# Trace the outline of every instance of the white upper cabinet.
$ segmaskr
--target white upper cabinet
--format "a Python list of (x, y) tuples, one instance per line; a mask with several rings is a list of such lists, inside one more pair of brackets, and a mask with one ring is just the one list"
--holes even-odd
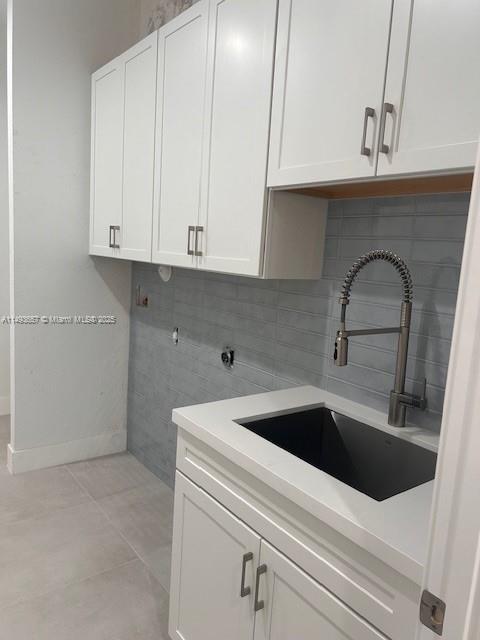
[(93, 76), (91, 254), (268, 278), (318, 278), (321, 274), (326, 216), (326, 202), (301, 195), (269, 194), (266, 185), (277, 12), (277, 0), (201, 0)]
[(474, 0), (395, 0), (385, 97), (385, 102), (392, 105), (394, 111), (386, 114), (384, 153), (379, 154), (378, 174), (441, 171), (452, 169), (470, 169), (474, 166), (480, 125), (480, 1)]
[(250, 275), (261, 275), (266, 205), (266, 178), (277, 7), (277, 0), (210, 0), (209, 44), (207, 74), (207, 117), (205, 121), (204, 176), (199, 238), (199, 267), (203, 269)]
[(152, 256), (154, 262), (179, 266), (192, 267), (196, 265), (195, 246), (200, 206), (205, 92), (205, 78), (207, 54), (208, 0), (201, 0), (190, 9), (169, 23), (159, 31), (158, 54), (158, 75), (155, 192)]
[(94, 74), (92, 78), (92, 145), (91, 186), (90, 254), (116, 257), (151, 262), (151, 235), (153, 204), (154, 137), (155, 119), (157, 52), (157, 33), (154, 33)]
[(112, 256), (119, 252), (112, 247), (115, 243), (114, 234), (118, 234), (122, 216), (122, 202), (123, 132), (123, 111), (124, 75), (122, 61), (117, 59), (98, 70), (92, 77), (92, 133), (91, 156), (90, 250), (91, 255)]
[(279, 0), (279, 11), (268, 182), (268, 186), (283, 186), (375, 176), (379, 118), (382, 105), (387, 59), (392, 7), (392, 0)]
[(468, 173), (473, 168), (479, 132), (480, 94), (480, 0), (199, 0), (186, 11), (93, 75), (90, 254), (267, 278), (318, 278), (321, 274), (326, 205), (307, 196), (278, 191), (289, 187), (351, 182), (389, 175)]
[(151, 238), (153, 203), (153, 182), (155, 139), (153, 133), (155, 126), (156, 83), (157, 61), (157, 34), (154, 33), (129, 51), (124, 57), (125, 79), (124, 98), (125, 102), (124, 123), (123, 178), (123, 210), (120, 234), (120, 257), (138, 261), (151, 261)]

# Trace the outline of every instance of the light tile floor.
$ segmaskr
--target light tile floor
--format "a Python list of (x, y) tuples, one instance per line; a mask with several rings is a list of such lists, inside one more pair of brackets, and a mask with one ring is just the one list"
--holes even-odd
[(9, 419), (0, 418), (0, 637), (21, 640), (167, 640), (168, 601), (173, 507), (173, 492), (128, 453), (10, 477), (6, 468), (6, 446), (9, 440)]

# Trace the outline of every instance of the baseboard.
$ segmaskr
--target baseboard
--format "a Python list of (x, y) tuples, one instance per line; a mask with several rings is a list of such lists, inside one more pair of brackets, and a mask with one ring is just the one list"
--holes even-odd
[(9, 415), (10, 413), (10, 396), (0, 396), (0, 416)]
[(31, 449), (17, 450), (8, 445), (8, 468), (11, 474), (16, 474), (46, 468), (121, 452), (126, 451), (127, 435), (126, 430), (108, 433), (79, 440), (53, 445)]

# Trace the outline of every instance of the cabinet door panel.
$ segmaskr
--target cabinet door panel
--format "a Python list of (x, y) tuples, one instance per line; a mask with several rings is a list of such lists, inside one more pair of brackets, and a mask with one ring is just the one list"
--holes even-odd
[(120, 236), (120, 257), (140, 261), (151, 262), (151, 245), (153, 197), (154, 147), (157, 57), (157, 33), (153, 33), (129, 51), (123, 58), (125, 78), (124, 113), (123, 212)]
[(277, 4), (277, 0), (211, 0), (210, 11), (209, 45), (207, 78), (208, 82), (205, 158), (205, 197), (202, 202), (201, 223), (205, 230), (200, 238), (203, 255), (199, 260), (199, 266), (203, 269), (250, 275), (260, 275), (263, 244), (263, 230), (266, 200), (266, 175)]
[[(245, 525), (199, 488), (177, 472), (176, 477), (170, 614), (169, 631), (172, 638), (178, 640), (252, 640), (254, 628), (253, 602), (254, 592), (254, 569), (258, 562), (260, 550), (260, 538)], [(242, 598), (240, 594), (242, 573), (242, 560), (245, 553), (252, 553), (254, 557), (245, 564), (245, 586), (250, 587), (250, 594)]]
[[(208, 2), (202, 0), (161, 29), (159, 33), (159, 55), (157, 111), (156, 194), (154, 210), (153, 241), (153, 262), (190, 267), (196, 265), (196, 257), (187, 254), (188, 226), (197, 226), (200, 204), (206, 68), (208, 15)], [(192, 234), (191, 245), (193, 250), (194, 239)]]
[[(269, 186), (283, 186), (371, 176), (375, 175), (379, 115), (382, 103), (387, 59), (392, 6), (391, 0), (337, 0), (333, 2), (314, 0), (280, 0), (279, 21), (275, 69), (270, 156), (268, 182)], [(369, 156), (360, 154), (365, 120), (367, 125), (364, 144), (371, 149)], [(375, 110), (375, 116), (366, 119), (365, 110), (368, 106)]]
[(121, 225), (122, 209), (122, 168), (123, 146), (123, 98), (124, 82), (123, 65), (120, 59), (116, 59), (92, 75), (92, 131), (91, 156), (90, 248), (90, 255), (112, 256), (119, 251), (110, 248), (110, 225)]
[(386, 640), (386, 638), (300, 569), (262, 539), (260, 563), (267, 565), (267, 571), (261, 579), (259, 598), (264, 601), (264, 608), (257, 613), (255, 625), (255, 640), (285, 640), (323, 638), (330, 640)]
[(379, 154), (378, 174), (384, 174), (435, 171), (470, 168), (474, 165), (480, 126), (480, 83), (478, 70), (480, 66), (480, 3), (476, 0), (435, 0), (396, 0), (393, 15), (391, 43), (385, 97), (395, 107), (392, 115), (387, 117), (385, 139), (390, 148), (389, 154)]

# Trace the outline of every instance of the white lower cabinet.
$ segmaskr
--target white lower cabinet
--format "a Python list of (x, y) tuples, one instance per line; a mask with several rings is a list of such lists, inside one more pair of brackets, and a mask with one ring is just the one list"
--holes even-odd
[(185, 477), (177, 473), (175, 496), (174, 537), (172, 555), (171, 603), (170, 608), (169, 631), (171, 638), (177, 640), (244, 640), (253, 638), (255, 617), (253, 608), (254, 586), (254, 568), (258, 565), (260, 550), (260, 537)]
[(176, 478), (169, 633), (174, 640), (308, 640), (323, 637), (327, 640), (385, 640), (386, 637), (314, 579), (181, 473), (177, 471)]
[(254, 640), (308, 640), (316, 638), (325, 638), (325, 640), (386, 640), (384, 636), (372, 627), (362, 618), (357, 615), (307, 574), (268, 543), (262, 540), (260, 558), (260, 572), (258, 598), (263, 606), (256, 614)]

